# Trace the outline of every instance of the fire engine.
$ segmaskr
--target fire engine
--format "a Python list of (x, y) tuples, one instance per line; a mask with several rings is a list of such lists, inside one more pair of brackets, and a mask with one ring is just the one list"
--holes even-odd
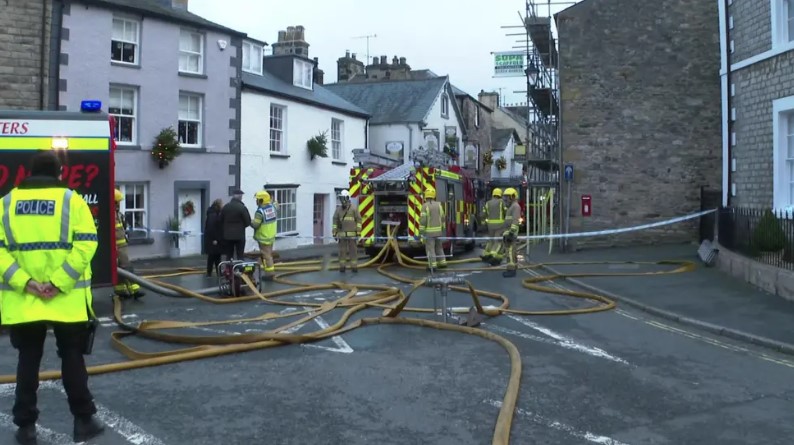
[[(419, 241), (419, 221), (426, 188), (435, 187), (437, 200), (445, 206), (447, 237), (473, 237), (474, 220), (477, 211), (473, 177), (459, 166), (447, 166), (437, 162), (415, 162), (393, 167), (363, 167), (350, 169), (350, 190), (351, 198), (357, 199), (362, 219), (362, 242), (368, 255), (373, 256), (386, 244), (387, 226), (393, 226), (392, 233), (397, 239), (402, 251), (413, 253), (423, 246)], [(454, 247), (470, 251), (475, 247), (475, 240), (443, 241), (445, 252)]]

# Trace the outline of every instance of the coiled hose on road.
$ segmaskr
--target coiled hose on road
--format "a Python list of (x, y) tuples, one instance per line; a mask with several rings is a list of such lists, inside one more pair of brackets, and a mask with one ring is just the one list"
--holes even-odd
[[(118, 296), (114, 296), (114, 320), (124, 330), (110, 333), (111, 345), (130, 360), (88, 367), (89, 375), (96, 375), (212, 357), (278, 346), (311, 342), (339, 335), (361, 327), (382, 324), (406, 324), (475, 335), (497, 343), (507, 351), (512, 365), (501, 408), (494, 429), (492, 445), (505, 445), (509, 443), (513, 415), (518, 397), (522, 366), (520, 354), (515, 345), (503, 337), (482, 329), (402, 316), (407, 312), (432, 313), (434, 309), (407, 306), (411, 297), (427, 280), (403, 276), (387, 269), (396, 266), (411, 269), (424, 269), (428, 263), (413, 259), (402, 253), (396, 240), (391, 238), (380, 252), (359, 267), (364, 268), (376, 267), (377, 272), (395, 281), (413, 285), (407, 293), (396, 287), (385, 285), (332, 282), (324, 284), (303, 283), (286, 278), (293, 275), (339, 268), (322, 260), (297, 261), (277, 264), (276, 282), (293, 286), (289, 289), (260, 293), (247, 276), (241, 276), (254, 295), (231, 298), (212, 297), (218, 288), (209, 288), (196, 291), (154, 279), (159, 277), (201, 273), (197, 270), (179, 269), (172, 273), (141, 278), (119, 268), (120, 275), (165, 296), (193, 298), (215, 304), (230, 304), (260, 300), (275, 305), (309, 307), (310, 309), (284, 314), (268, 312), (254, 318), (197, 322), (159, 320), (142, 322), (137, 326), (127, 324), (122, 320), (123, 305)], [(590, 300), (598, 304), (587, 308), (541, 311), (509, 309), (509, 299), (504, 295), (476, 288), (467, 280), (464, 286), (449, 286), (451, 290), (470, 294), (474, 309), (482, 316), (494, 317), (503, 314), (525, 315), (567, 315), (591, 313), (613, 309), (616, 303), (608, 298), (591, 293), (544, 286), (539, 283), (570, 277), (653, 275), (687, 272), (694, 269), (694, 263), (687, 261), (667, 261), (644, 264), (662, 264), (679, 266), (669, 271), (629, 273), (588, 273), (536, 276), (523, 279), (522, 286), (530, 290)], [(300, 318), (273, 330), (237, 335), (195, 336), (166, 333), (162, 330), (270, 320), (290, 317)], [(335, 309), (346, 309), (340, 319), (329, 327), (305, 334), (284, 334), (285, 330), (304, 323)], [(122, 340), (134, 335), (149, 339), (190, 346), (185, 348), (155, 353), (141, 352), (126, 345)], [(344, 297), (322, 303), (284, 301), (279, 298), (295, 294), (325, 290), (346, 290)], [(367, 308), (382, 308), (382, 316), (359, 319), (348, 324), (352, 315)], [(454, 272), (497, 270), (501, 267), (454, 267)], [(61, 371), (52, 370), (39, 373), (42, 380), (61, 379)], [(479, 262), (479, 258), (447, 261), (451, 266)], [(482, 297), (500, 302), (498, 307), (482, 307)], [(16, 383), (16, 375), (1, 375), (0, 383)], [(585, 263), (552, 263), (558, 265), (601, 264), (605, 262)], [(397, 264), (383, 262), (391, 252)], [(372, 295), (356, 296), (362, 290), (372, 290)], [(537, 264), (524, 267), (531, 268), (541, 266)]]

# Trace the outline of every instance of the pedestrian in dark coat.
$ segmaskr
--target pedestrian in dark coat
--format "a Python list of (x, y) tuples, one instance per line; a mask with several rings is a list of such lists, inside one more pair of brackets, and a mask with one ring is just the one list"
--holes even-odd
[(207, 210), (205, 221), (204, 234), (205, 250), (207, 254), (207, 276), (211, 278), (213, 270), (217, 270), (223, 251), (222, 227), (220, 221), (220, 214), (222, 209), (223, 203), (221, 199), (216, 199)]
[(221, 213), (222, 238), (224, 242), (226, 259), (230, 260), (233, 258), (240, 260), (244, 259), (244, 250), (246, 242), (246, 229), (251, 226), (251, 218), (250, 213), (245, 205), (242, 201), (243, 191), (239, 190), (234, 190), (232, 199), (222, 208)]

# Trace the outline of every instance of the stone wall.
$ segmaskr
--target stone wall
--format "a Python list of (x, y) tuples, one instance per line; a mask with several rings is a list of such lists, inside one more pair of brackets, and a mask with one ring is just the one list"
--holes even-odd
[(731, 80), (735, 87), (735, 94), (732, 98), (732, 107), (736, 109), (736, 120), (732, 126), (736, 136), (735, 145), (732, 146), (732, 157), (736, 159), (736, 171), (732, 173), (731, 181), (736, 184), (736, 196), (731, 197), (731, 205), (754, 208), (770, 208), (773, 203), (773, 101), (780, 98), (794, 95), (794, 52), (788, 52), (752, 65), (732, 73)]
[[(735, 136), (730, 154), (736, 161), (736, 171), (731, 173), (731, 182), (736, 185), (736, 195), (731, 197), (731, 205), (753, 208), (768, 208), (773, 206), (773, 100), (794, 95), (794, 54), (790, 51), (744, 67), (732, 72), (730, 80), (734, 94), (731, 98), (731, 107), (737, 111), (732, 127)], [(734, 53), (731, 57), (732, 65), (771, 49), (771, 17), (770, 2), (756, 2), (752, 0), (734, 0), (728, 11), (733, 20), (734, 28), (730, 30), (730, 38), (734, 43)]]
[(715, 242), (714, 247), (720, 250), (716, 258), (716, 265), (720, 270), (757, 287), (769, 293), (794, 302), (794, 272), (784, 269), (764, 264), (731, 251)]
[[(0, 86), (0, 109), (12, 109), (33, 110), (55, 108), (49, 99), (55, 95), (49, 94), (50, 78), (50, 46), (52, 15), (52, 2), (39, 0), (4, 0), (0, 8)], [(43, 29), (42, 27), (42, 14), (46, 14)]]
[(770, 50), (771, 46), (771, 2), (767, 0), (733, 0), (727, 10), (733, 21), (733, 29), (729, 29), (730, 40), (734, 40), (734, 52), (731, 56), (731, 62), (736, 63), (763, 52)]
[[(465, 156), (465, 146), (469, 143), (480, 146), (478, 164), (480, 171), (479, 178), (485, 180), (490, 179), (490, 168), (484, 168), (482, 161), (485, 153), (491, 149), (491, 143), (492, 113), (483, 107), (468, 96), (456, 96), (460, 110), (467, 129), (468, 142), (464, 142), (461, 151), (461, 156)], [(479, 109), (479, 126), (475, 124), (475, 114), (478, 107)]]
[[(721, 117), (719, 71), (719, 28), (717, 3), (710, 1), (672, 0), (661, 2), (654, 0), (588, 0), (566, 10), (557, 16), (560, 40), (560, 81), (562, 117), (562, 146), (564, 163), (574, 163), (575, 173), (571, 192), (570, 232), (591, 231), (638, 225), (665, 220), (699, 211), (701, 187), (721, 190)], [(571, 238), (568, 243), (575, 247), (697, 241), (697, 220), (656, 229), (625, 233), (611, 238)], [(592, 195), (592, 217), (582, 217), (581, 195)]]

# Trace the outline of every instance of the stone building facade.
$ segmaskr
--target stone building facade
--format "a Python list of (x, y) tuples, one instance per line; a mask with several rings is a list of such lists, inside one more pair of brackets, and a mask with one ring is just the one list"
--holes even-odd
[(734, 0), (730, 2), (718, 0), (721, 12), (724, 51), (722, 77), (725, 132), (723, 136), (725, 162), (723, 167), (725, 178), (724, 203), (737, 207), (785, 209), (794, 204), (792, 161), (794, 149), (794, 96), (794, 29), (790, 32), (786, 23), (794, 18), (794, 10), (788, 11), (788, 5), (794, 6), (789, 0)]
[(57, 66), (60, 37), (60, 15), (61, 1), (5, 0), (0, 8), (0, 86), (0, 109), (41, 110), (57, 110), (58, 73)]
[[(719, 191), (721, 183), (719, 52), (718, 6), (715, 2), (638, 0), (636, 6), (626, 7), (627, 2), (618, 0), (586, 0), (557, 14), (560, 47), (561, 141), (564, 162), (575, 165), (570, 204), (562, 209), (569, 220), (569, 232), (585, 232), (647, 224), (699, 212), (701, 203), (701, 187)], [(694, 241), (698, 239), (697, 220), (612, 236), (571, 238), (567, 246), (575, 248), (594, 246)], [(591, 196), (591, 216), (582, 216), (582, 195)], [(561, 199), (569, 192), (564, 184)]]
[(493, 127), (492, 118), (493, 110), (472, 96), (453, 86), (453, 92), (458, 103), (465, 129), (466, 138), (462, 142), (463, 146), (461, 152), (465, 167), (474, 171), (478, 179), (485, 180), (490, 179), (490, 167), (483, 164), (483, 158), (486, 152), (492, 149), (491, 131)]

